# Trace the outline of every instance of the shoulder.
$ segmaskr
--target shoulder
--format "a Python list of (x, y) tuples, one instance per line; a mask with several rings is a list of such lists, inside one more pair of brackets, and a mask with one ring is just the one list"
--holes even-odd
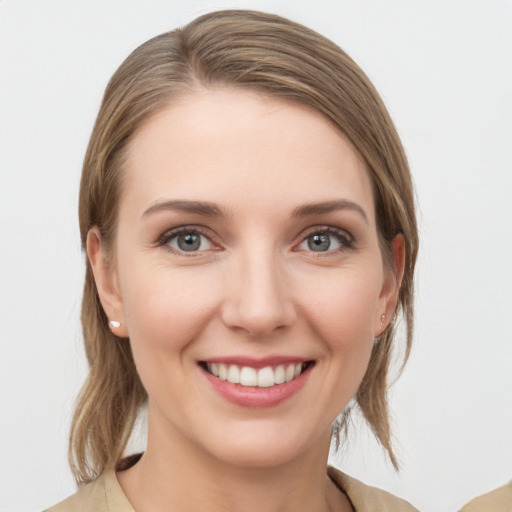
[(96, 510), (99, 512), (103, 512), (108, 511), (105, 498), (104, 475), (97, 480), (86, 485), (78, 489), (77, 492), (56, 505), (44, 512), (69, 512), (73, 511), (78, 512), (84, 512), (90, 510)]
[(509, 483), (490, 492), (475, 498), (465, 505), (459, 512), (487, 512), (491, 511), (496, 512), (512, 512), (512, 482)]
[(105, 472), (100, 478), (80, 488), (77, 492), (58, 504), (46, 510), (45, 512), (134, 512), (134, 511), (123, 492), (117, 480), (114, 469)]
[(329, 467), (328, 472), (329, 476), (334, 482), (349, 498), (356, 512), (417, 512), (417, 509), (408, 502), (389, 493), (381, 489), (367, 485), (351, 477), (332, 467)]

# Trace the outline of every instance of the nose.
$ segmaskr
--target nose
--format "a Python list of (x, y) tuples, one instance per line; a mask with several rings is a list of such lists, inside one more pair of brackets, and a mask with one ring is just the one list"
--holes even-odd
[(286, 281), (286, 273), (279, 263), (278, 258), (270, 254), (263, 254), (260, 250), (259, 254), (240, 256), (234, 265), (230, 269), (226, 284), (226, 296), (222, 306), (222, 319), (225, 325), (232, 329), (243, 331), (253, 337), (260, 337), (271, 336), (287, 327), (291, 326), (296, 318), (296, 310), (290, 287)]

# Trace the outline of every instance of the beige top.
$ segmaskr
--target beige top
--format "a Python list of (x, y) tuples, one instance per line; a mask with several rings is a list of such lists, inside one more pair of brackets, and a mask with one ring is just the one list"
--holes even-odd
[(512, 482), (488, 493), (473, 499), (462, 508), (459, 512), (512, 512)]
[[(119, 484), (114, 470), (108, 470), (97, 480), (80, 488), (76, 493), (45, 512), (135, 512)], [(368, 486), (359, 481), (348, 476), (333, 467), (328, 467), (328, 475), (341, 491), (345, 493), (351, 502), (356, 512), (418, 512), (411, 504), (387, 492), (377, 488)]]

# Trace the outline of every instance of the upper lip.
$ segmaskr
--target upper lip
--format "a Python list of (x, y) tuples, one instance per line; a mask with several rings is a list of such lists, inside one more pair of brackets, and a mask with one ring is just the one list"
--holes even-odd
[(259, 369), (270, 366), (275, 366), (295, 363), (305, 363), (313, 360), (308, 358), (289, 356), (271, 356), (262, 358), (258, 358), (239, 356), (229, 356), (225, 357), (215, 357), (198, 361), (204, 363), (211, 363), (232, 365), (252, 367), (252, 368)]

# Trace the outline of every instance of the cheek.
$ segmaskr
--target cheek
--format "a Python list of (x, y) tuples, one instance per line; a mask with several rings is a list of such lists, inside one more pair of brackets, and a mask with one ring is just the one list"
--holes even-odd
[(333, 419), (342, 411), (356, 393), (367, 370), (373, 347), (373, 323), (375, 315), (378, 294), (376, 290), (370, 286), (366, 289), (356, 283), (345, 282), (343, 286), (332, 291), (316, 311), (315, 323), (329, 354), (327, 361), (325, 388), (325, 395), (330, 397), (331, 411)]
[(355, 394), (366, 372), (373, 348), (374, 322), (379, 301), (380, 288), (377, 284), (380, 282), (378, 270), (341, 272), (320, 286), (311, 287), (310, 301), (304, 307), (304, 314), (308, 314), (308, 324), (313, 327), (316, 336), (320, 338), (329, 355), (322, 364), (325, 371), (326, 379), (322, 393), (328, 396), (333, 418), (337, 416)]
[(184, 349), (204, 327), (211, 317), (218, 299), (215, 286), (209, 286), (187, 271), (170, 272), (168, 268), (147, 268), (147, 266), (134, 264), (122, 291), (127, 327), (135, 351), (154, 351), (156, 358), (162, 351), (166, 351), (171, 355), (178, 355), (178, 351)]
[(323, 282), (310, 283), (308, 287), (310, 291), (308, 304), (304, 306), (304, 311), (308, 311), (312, 322), (323, 335), (322, 337), (335, 349), (342, 344), (348, 348), (352, 346), (358, 347), (361, 343), (373, 341), (374, 321), (379, 302), (380, 286), (380, 277), (376, 271), (361, 271), (356, 269), (352, 272), (346, 271), (340, 272), (338, 276), (331, 276)]
[(216, 288), (202, 286), (185, 271), (172, 272), (167, 268), (150, 268), (146, 265), (132, 265), (128, 279), (124, 279), (123, 298), (126, 321), (135, 363), (142, 382), (152, 401), (158, 408), (168, 400), (176, 400), (180, 403), (192, 403), (195, 398), (194, 386), (184, 380), (184, 369), (191, 370), (195, 363), (192, 357), (185, 357), (211, 318), (217, 302), (217, 294), (212, 291)]

